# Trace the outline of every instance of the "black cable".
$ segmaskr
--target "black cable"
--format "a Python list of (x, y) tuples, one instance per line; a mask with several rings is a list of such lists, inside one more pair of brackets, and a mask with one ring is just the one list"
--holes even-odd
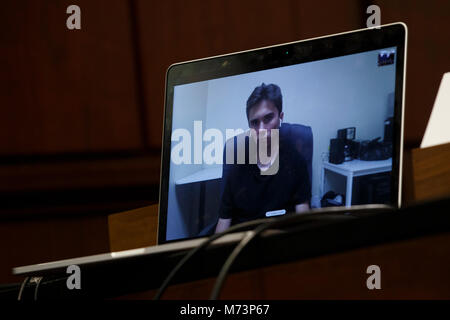
[(27, 283), (30, 278), (31, 277), (26, 277), (23, 281), (20, 288), (17, 299), (19, 301), (21, 301), (23, 292), (25, 287)]
[[(172, 270), (166, 278), (158, 290), (153, 300), (159, 300), (176, 274), (181, 268), (185, 264), (196, 254), (200, 251), (205, 248), (211, 243), (216, 240), (232, 232), (235, 232), (248, 227), (265, 223), (269, 223), (280, 219), (279, 217), (275, 217), (271, 218), (265, 218), (242, 223), (231, 227), (221, 233), (210, 236), (207, 240), (197, 247), (192, 249), (188, 252)], [(316, 216), (317, 213), (342, 212), (346, 212), (353, 211), (348, 208), (336, 207), (327, 207), (329, 208), (313, 209), (308, 211), (302, 214), (302, 219), (304, 219), (308, 216), (312, 215)], [(374, 205), (369, 206), (364, 206), (365, 210), (375, 206), (378, 208), (386, 208), (386, 206)], [(284, 216), (284, 218), (293, 218), (299, 216)]]
[[(210, 300), (217, 300), (218, 297), (229, 270), (239, 254), (247, 245), (261, 233), (271, 227), (273, 227), (272, 224), (265, 224), (260, 226), (253, 231), (248, 231), (240, 242), (228, 257), (219, 273), (210, 297)], [(306, 217), (301, 217), (303, 218), (302, 222), (313, 221), (318, 221), (315, 219), (311, 220), (307, 220)]]
[(211, 243), (216, 240), (232, 232), (234, 232), (250, 227), (275, 220), (275, 218), (264, 218), (238, 224), (227, 229), (224, 232), (212, 235), (206, 240), (198, 246), (190, 250), (179, 262), (172, 270), (166, 278), (160, 287), (153, 300), (159, 300), (176, 274), (184, 265), (188, 261), (196, 254), (206, 247)]
[[(229, 256), (221, 269), (210, 296), (210, 300), (216, 300), (219, 296), (224, 283), (230, 268), (238, 256), (247, 245), (260, 234), (267, 229), (277, 226), (282, 226), (289, 223), (290, 224), (298, 222), (316, 221), (321, 218), (325, 219), (329, 217), (322, 215), (317, 215), (317, 213), (346, 213), (369, 212), (378, 212), (391, 211), (392, 208), (385, 205), (356, 205), (358, 206), (346, 207), (330, 207), (319, 209), (315, 209), (308, 211), (307, 217), (305, 214), (286, 216), (281, 217), (275, 220), (259, 226), (255, 231), (248, 231), (244, 237)], [(311, 217), (314, 219), (306, 219)]]
[(36, 284), (36, 285), (34, 293), (34, 301), (37, 301), (38, 296), (38, 292), (40, 284), (43, 279), (43, 277), (39, 277), (35, 280)]

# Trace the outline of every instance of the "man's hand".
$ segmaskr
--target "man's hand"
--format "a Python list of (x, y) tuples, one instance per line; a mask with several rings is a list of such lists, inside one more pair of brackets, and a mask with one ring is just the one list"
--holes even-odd
[(310, 208), (308, 202), (304, 202), (306, 203), (299, 204), (295, 206), (295, 212), (298, 213), (303, 213), (310, 210)]
[(219, 233), (224, 231), (230, 227), (231, 223), (231, 219), (225, 219), (219, 218), (215, 231), (215, 233)]

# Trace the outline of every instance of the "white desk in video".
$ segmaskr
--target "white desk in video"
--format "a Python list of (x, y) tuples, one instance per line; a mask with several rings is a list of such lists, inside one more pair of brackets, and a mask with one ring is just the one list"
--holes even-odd
[(384, 160), (370, 161), (363, 161), (357, 159), (345, 162), (341, 164), (333, 164), (327, 161), (323, 162), (322, 168), (321, 189), (324, 194), (325, 176), (328, 170), (346, 177), (346, 206), (351, 206), (352, 202), (352, 198), (353, 178), (356, 177), (391, 171), (392, 169), (392, 158)]

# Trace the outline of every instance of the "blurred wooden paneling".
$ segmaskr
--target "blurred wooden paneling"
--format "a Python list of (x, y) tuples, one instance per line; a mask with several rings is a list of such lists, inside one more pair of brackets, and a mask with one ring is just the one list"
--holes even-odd
[(11, 192), (52, 190), (56, 190), (60, 191), (64, 190), (88, 188), (123, 187), (134, 187), (155, 185), (159, 185), (160, 154), (146, 154), (123, 157), (119, 157), (112, 155), (108, 157), (85, 159), (74, 156), (73, 159), (68, 159), (57, 161), (48, 161), (27, 163), (7, 164), (0, 165), (0, 192)]
[(40, 263), (101, 253), (109, 252), (108, 240), (107, 215), (99, 215), (95, 212), (91, 212), (91, 214), (83, 217), (77, 216), (48, 219), (30, 219), (26, 221), (17, 220), (13, 221), (2, 221), (0, 224), (0, 246), (2, 254), (0, 262), (0, 283), (12, 283), (22, 281), (23, 277), (13, 276), (11, 271), (13, 267)]
[(446, 0), (425, 1), (393, 0), (378, 0), (373, 2), (381, 8), (381, 20), (382, 24), (401, 21), (408, 25), (408, 39), (405, 118), (405, 144), (407, 148), (414, 148), (419, 147), (430, 115), (443, 73), (450, 71), (450, 42), (447, 34), (450, 27), (450, 1)]
[(342, 2), (328, 0), (319, 2), (291, 0), (275, 1), (264, 0), (260, 1), (220, 0), (214, 1), (159, 1), (137, 0), (135, 4), (136, 15), (138, 23), (139, 43), (142, 60), (142, 77), (145, 90), (145, 97), (149, 127), (149, 145), (160, 147), (161, 140), (164, 100), (165, 72), (170, 65), (177, 62), (201, 58), (271, 45), (360, 28), (365, 14), (362, 10), (361, 2), (357, 0)]
[[(134, 45), (132, 41), (131, 15), (128, 1), (117, 0), (77, 1), (49, 1), (39, 0), (17, 1), (3, 1), (0, 13), (0, 64), (2, 68), (0, 78), (0, 101), (2, 113), (0, 120), (0, 154), (42, 154), (68, 152), (83, 152), (137, 149), (143, 146), (139, 117), (139, 107), (137, 99), (134, 57)], [(75, 3), (81, 7), (81, 30), (69, 31), (66, 26), (66, 7)]]

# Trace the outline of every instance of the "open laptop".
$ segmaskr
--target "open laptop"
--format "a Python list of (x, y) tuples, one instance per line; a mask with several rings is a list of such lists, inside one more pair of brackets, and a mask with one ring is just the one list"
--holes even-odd
[[(401, 202), (403, 131), (407, 28), (404, 23), (394, 23), (377, 28), (365, 29), (175, 64), (169, 67), (167, 74), (160, 190), (158, 237), (157, 246), (71, 259), (15, 268), (14, 274), (41, 274), (61, 269), (73, 264), (80, 265), (192, 248), (204, 241), (204, 237), (240, 222), (327, 206), (365, 204), (384, 204), (398, 207)], [(218, 242), (237, 242), (243, 235), (236, 233), (220, 238)]]

